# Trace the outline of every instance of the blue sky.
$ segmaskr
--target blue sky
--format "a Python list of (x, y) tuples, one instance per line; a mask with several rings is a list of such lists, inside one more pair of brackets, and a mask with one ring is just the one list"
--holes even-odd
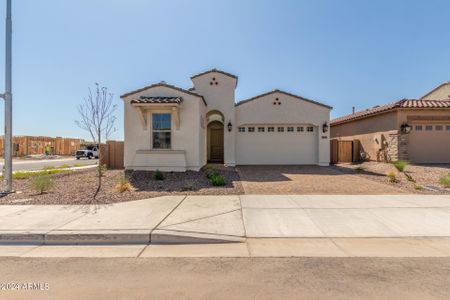
[[(88, 138), (88, 134), (77, 128), (74, 122), (78, 117), (76, 107), (87, 93), (87, 88), (97, 82), (107, 86), (115, 95), (118, 119), (116, 139), (123, 139), (123, 109), (119, 96), (128, 91), (162, 80), (189, 89), (191, 75), (214, 67), (240, 76), (235, 98), (240, 100), (277, 88), (326, 103), (334, 107), (332, 117), (350, 113), (352, 105), (361, 109), (407, 97), (415, 99), (444, 81), (450, 80), (450, 27), (448, 23), (449, 1), (369, 1), (361, 0), (261, 1), (147, 0), (13, 0), (13, 55), (14, 134), (81, 137)], [(0, 8), (0, 42), (4, 40), (4, 0)], [(0, 46), (0, 67), (3, 71), (4, 47)], [(0, 124), (3, 124), (3, 105), (0, 105)], [(2, 70), (0, 76), (0, 89), (4, 80)]]

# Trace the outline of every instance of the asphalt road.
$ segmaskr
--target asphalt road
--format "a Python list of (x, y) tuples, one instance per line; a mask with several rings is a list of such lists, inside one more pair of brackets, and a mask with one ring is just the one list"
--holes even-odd
[[(55, 159), (39, 160), (13, 160), (13, 171), (30, 170), (40, 170), (47, 166), (52, 166), (57, 167), (66, 164), (73, 166), (74, 164), (91, 165), (98, 163), (98, 159), (92, 159), (90, 160), (86, 159), (82, 159), (78, 160), (74, 157), (70, 157), (66, 158)], [(0, 162), (0, 173), (3, 169), (4, 161), (3, 162), (3, 158)]]
[(163, 258), (159, 259), (109, 258), (0, 258), (0, 283), (41, 283), (44, 291), (16, 290), (10, 291), (0, 290), (0, 299), (334, 299), (450, 299), (450, 259), (438, 258), (250, 258)]

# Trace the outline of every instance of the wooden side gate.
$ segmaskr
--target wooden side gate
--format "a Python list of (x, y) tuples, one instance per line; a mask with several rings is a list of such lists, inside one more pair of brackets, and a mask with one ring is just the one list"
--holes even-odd
[(106, 144), (102, 144), (100, 148), (101, 154), (101, 164), (105, 164), (108, 169), (124, 169), (124, 142), (120, 141), (107, 141)]
[(348, 163), (355, 162), (359, 161), (359, 141), (355, 140), (341, 140), (331, 139), (330, 142), (330, 159), (331, 163)]

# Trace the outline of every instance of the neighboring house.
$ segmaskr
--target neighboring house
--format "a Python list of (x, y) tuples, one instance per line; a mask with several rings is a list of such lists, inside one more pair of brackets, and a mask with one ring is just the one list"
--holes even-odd
[(235, 104), (235, 91), (238, 81), (237, 76), (214, 69), (191, 77), (193, 88), (186, 90), (163, 82), (151, 85), (123, 95), (125, 118), (125, 136), (124, 163), (126, 169), (175, 171), (198, 170), (208, 162), (215, 163), (223, 163), (227, 166), (261, 164), (267, 165), (276, 164), (315, 164), (323, 166), (329, 165), (329, 118), (331, 107), (302, 97), (278, 90), (272, 91)]
[(444, 83), (434, 89), (420, 99), (405, 99), (382, 106), (378, 106), (335, 119), (331, 121), (331, 138), (336, 138), (340, 140), (358, 140), (362, 151), (367, 159), (381, 161), (394, 161), (400, 159), (407, 160), (414, 163), (450, 163), (450, 83)]

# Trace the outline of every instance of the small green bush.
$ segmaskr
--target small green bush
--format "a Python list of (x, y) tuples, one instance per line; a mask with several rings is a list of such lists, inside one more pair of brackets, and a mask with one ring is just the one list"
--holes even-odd
[(389, 181), (392, 183), (397, 183), (398, 181), (397, 176), (395, 172), (390, 172), (386, 175), (389, 177)]
[(442, 176), (439, 181), (439, 183), (445, 187), (446, 188), (450, 188), (450, 174), (449, 174)]
[(216, 169), (210, 167), (206, 167), (204, 170), (204, 172), (205, 176), (209, 179), (213, 179), (211, 178), (218, 175), (220, 175), (220, 172)]
[(410, 163), (404, 160), (399, 160), (394, 163), (395, 168), (400, 172), (403, 172), (405, 169), (409, 164)]
[(117, 192), (122, 193), (126, 191), (131, 191), (134, 189), (133, 185), (132, 185), (127, 177), (123, 177), (119, 179), (117, 185), (116, 183), (115, 189)]
[(221, 174), (217, 174), (219, 175), (215, 175), (211, 177), (211, 182), (213, 186), (224, 186), (226, 184), (225, 179)]
[(70, 165), (66, 164), (63, 164), (58, 167), (61, 169), (65, 169), (70, 168)]
[(164, 176), (162, 172), (161, 171), (157, 169), (154, 173), (154, 176), (153, 176), (155, 180), (164, 180)]
[(83, 166), (83, 164), (77, 163), (76, 163), (72, 166), (75, 167), (79, 167)]
[(37, 192), (38, 194), (42, 194), (48, 191), (53, 188), (54, 184), (54, 182), (53, 178), (49, 175), (42, 175), (34, 177), (31, 183), (31, 188)]

